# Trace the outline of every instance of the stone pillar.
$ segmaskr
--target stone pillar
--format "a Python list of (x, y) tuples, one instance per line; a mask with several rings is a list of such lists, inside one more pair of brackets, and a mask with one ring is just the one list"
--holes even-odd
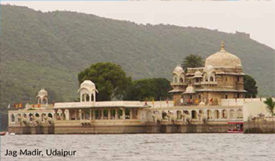
[(237, 119), (238, 115), (238, 109), (235, 109), (234, 112), (234, 119)]
[(211, 119), (215, 119), (215, 110), (211, 110)]
[(62, 120), (66, 120), (65, 109), (63, 109), (62, 112), (61, 117), (62, 115)]
[(89, 101), (92, 102), (93, 101), (92, 94), (89, 95), (90, 99)]
[[(53, 119), (56, 120), (57, 120), (57, 111), (55, 109), (53, 112)], [(23, 116), (24, 118), (24, 113)]]
[(108, 120), (112, 119), (111, 118), (111, 110), (112, 109), (108, 108)]
[(204, 109), (203, 112), (203, 118), (207, 118), (207, 109)]
[(12, 114), (9, 114), (9, 117), (8, 119), (9, 125), (12, 121)]
[(92, 109), (90, 109), (90, 115), (89, 118), (90, 116), (89, 120), (92, 120)]
[(83, 110), (79, 109), (79, 117), (81, 121), (82, 119), (82, 111)]
[(230, 116), (230, 109), (226, 110), (227, 112), (227, 118), (228, 120), (231, 119)]
[(19, 119), (19, 117), (18, 113), (16, 114), (14, 114), (14, 122), (16, 123), (20, 122), (18, 121)]
[(57, 112), (58, 114), (59, 118), (61, 121), (63, 117), (62, 116), (62, 110), (60, 109), (59, 108)]
[[(138, 107), (136, 110), (136, 118), (139, 119), (140, 119), (140, 115), (139, 117), (140, 114), (140, 111)], [(162, 111), (161, 114), (162, 116)]]
[(197, 116), (196, 115), (198, 121), (199, 120), (200, 120), (201, 117), (198, 109), (196, 110)]
[(133, 109), (130, 108), (129, 110), (130, 118), (131, 119), (133, 119)]
[(77, 109), (75, 109), (74, 112), (75, 120), (78, 120), (77, 113)]
[(104, 109), (101, 109), (101, 119), (104, 119)]
[(69, 120), (69, 116), (70, 116), (68, 108), (67, 110), (66, 108), (64, 112), (65, 114), (65, 120)]
[(93, 120), (96, 120), (96, 116), (95, 111), (97, 109), (94, 109), (92, 110)]
[(119, 119), (118, 118), (118, 110), (119, 109), (115, 108), (115, 120)]
[(122, 118), (124, 121), (125, 117), (125, 108), (122, 108)]
[(190, 110), (188, 110), (189, 115), (188, 118), (192, 119), (192, 111)]
[(219, 114), (220, 112), (219, 117), (218, 119), (222, 119), (223, 118), (223, 114), (222, 109), (219, 109)]

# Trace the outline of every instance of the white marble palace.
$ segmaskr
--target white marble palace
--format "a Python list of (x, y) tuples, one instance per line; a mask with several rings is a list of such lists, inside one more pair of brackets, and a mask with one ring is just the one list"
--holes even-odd
[(171, 84), (173, 90), (169, 91), (173, 96), (173, 100), (169, 101), (141, 102), (143, 101), (96, 101), (96, 95), (97, 91), (96, 86), (92, 81), (88, 80), (82, 82), (78, 91), (80, 98), (80, 102), (60, 102), (53, 104), (48, 104), (48, 94), (46, 90), (42, 89), (38, 92), (37, 99), (37, 104), (27, 104), (23, 109), (9, 110), (9, 131), (21, 134), (52, 133), (59, 134), (84, 133), (146, 133), (169, 132), (227, 132), (229, 122), (243, 122), (243, 108), (246, 103), (260, 100), (254, 99), (245, 99), (244, 96), (245, 91), (243, 87), (243, 74), (241, 60), (236, 56), (226, 51), (223, 42), (221, 48), (218, 52), (211, 55), (206, 59), (204, 67), (194, 68), (188, 68), (185, 72), (179, 65), (174, 69)]

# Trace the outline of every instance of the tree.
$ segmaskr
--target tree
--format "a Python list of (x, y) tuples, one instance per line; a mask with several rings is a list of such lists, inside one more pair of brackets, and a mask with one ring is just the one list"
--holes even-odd
[(151, 78), (147, 79), (143, 79), (134, 81), (128, 91), (126, 95), (125, 99), (130, 100), (150, 100), (152, 99), (157, 100), (166, 99), (168, 96), (169, 98), (168, 91), (171, 90), (170, 82), (167, 79), (163, 78)]
[(200, 67), (204, 66), (204, 62), (201, 56), (192, 54), (184, 58), (182, 65), (182, 68), (186, 70), (187, 68), (191, 68)]
[(119, 99), (123, 98), (127, 89), (130, 84), (131, 80), (131, 78), (126, 76), (126, 74), (119, 65), (107, 62), (103, 62), (99, 63), (93, 64), (90, 67), (84, 70), (78, 74), (78, 80), (80, 85), (84, 80), (90, 80), (95, 83), (97, 90), (99, 91), (97, 95), (97, 100), (103, 101), (104, 100), (105, 101), (113, 99)]
[(248, 75), (245, 75), (244, 78), (244, 88), (247, 92), (245, 93), (245, 97), (248, 98), (253, 97), (254, 99), (257, 95), (258, 91), (258, 87), (256, 86), (256, 82), (254, 78)]
[(274, 115), (274, 109), (275, 103), (271, 97), (269, 98), (267, 98), (264, 102), (267, 106), (268, 109), (272, 116)]

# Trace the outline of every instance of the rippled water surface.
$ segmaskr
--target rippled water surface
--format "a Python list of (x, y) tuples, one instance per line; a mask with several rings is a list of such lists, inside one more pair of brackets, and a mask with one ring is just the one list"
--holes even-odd
[[(234, 161), (238, 160), (243, 161), (247, 160), (252, 161), (268, 161), (275, 160), (275, 135), (269, 134), (200, 134), (146, 134), (128, 135), (123, 135), (27, 135), (5, 136), (1, 137), (1, 161), (10, 161), (21, 160), (25, 161), (34, 160), (40, 160), (44, 161), (49, 160), (53, 161), (58, 160), (71, 160), (86, 161), (90, 160), (103, 161), (109, 160), (136, 161), (144, 161), (148, 160), (157, 161), (170, 161), (193, 160), (205, 161), (209, 160), (214, 161), (220, 160), (229, 161)], [(41, 149), (45, 154), (45, 149), (53, 149), (76, 150), (76, 156), (66, 157), (32, 156), (19, 156), (17, 157), (5, 156), (6, 149), (13, 150), (26, 149), (33, 150), (36, 148)]]

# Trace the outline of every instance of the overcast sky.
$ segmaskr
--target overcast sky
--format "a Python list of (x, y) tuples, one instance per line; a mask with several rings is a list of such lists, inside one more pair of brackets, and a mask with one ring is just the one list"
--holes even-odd
[(147, 24), (145, 23), (156, 24), (172, 24), (182, 26), (204, 27), (210, 29), (215, 29), (226, 32), (233, 32), (237, 31), (249, 33), (252, 39), (254, 39), (275, 49), (275, 1), (258, 1), (254, 2), (240, 1), (220, 2), (202, 1), (191, 2), (189, 1), (181, 2), (183, 1), (164, 1), (150, 0), (141, 2), (131, 1), (106, 1), (102, 2), (98, 1), (84, 1), (80, 2), (72, 1), (65, 1), (65, 0), (56, 2), (52, 0), (50, 1), (41, 1), (31, 2), (2, 0), (1, 4), (12, 4), (22, 6), (27, 6), (36, 10), (46, 11), (63, 10), (75, 11), (80, 12), (98, 15), (98, 16), (116, 19), (134, 21), (132, 22)]

